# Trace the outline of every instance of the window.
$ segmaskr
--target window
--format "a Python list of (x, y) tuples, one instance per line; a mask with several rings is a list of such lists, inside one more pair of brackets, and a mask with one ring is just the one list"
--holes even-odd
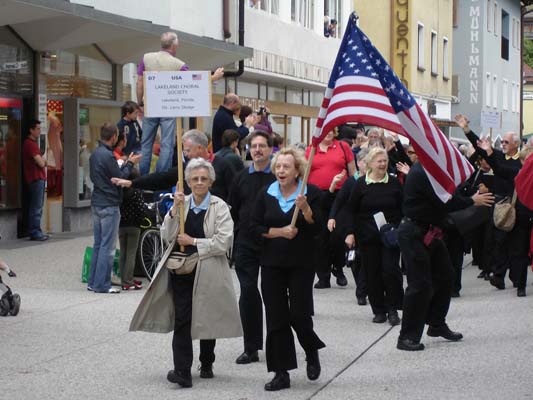
[(285, 92), (285, 88), (272, 85), (268, 85), (268, 96), (267, 100), (274, 101), (285, 102), (286, 100)]
[(112, 65), (95, 46), (86, 46), (66, 51), (62, 50), (55, 52), (48, 52), (42, 53), (40, 61), (42, 77), (42, 81), (45, 83), (48, 96), (54, 95), (59, 96), (104, 99), (110, 99), (114, 98), (112, 80)]
[[(341, 13), (342, 5), (342, 0), (324, 0), (324, 15), (330, 19), (334, 19), (337, 21), (337, 25), (335, 29), (337, 34), (333, 37), (341, 37), (341, 30), (343, 26), (343, 22)], [(311, 2), (312, 5), (315, 2), (311, 1)]]
[(8, 93), (24, 95), (33, 95), (33, 52), (28, 48), (5, 27), (0, 27), (0, 91)]
[(438, 72), (438, 67), (437, 63), (438, 63), (437, 42), (437, 34), (434, 30), (431, 33), (431, 73), (433, 76), (437, 76)]
[(445, 79), (449, 79), (449, 52), (448, 45), (449, 43), (448, 38), (444, 37), (443, 40), (443, 78)]
[(493, 79), (492, 94), (493, 94), (492, 105), (495, 108), (499, 107), (498, 106), (498, 87), (497, 76), (495, 75), (493, 75)]
[(424, 26), (423, 24), (419, 22), (418, 25), (418, 54), (417, 65), (419, 70), (423, 71), (425, 70), (424, 65)]
[(254, 0), (250, 1), (250, 6), (255, 8), (259, 8), (264, 11), (273, 14), (278, 15), (279, 13), (279, 0), (262, 0), (256, 1), (258, 0), (252, 1)]
[(247, 82), (240, 80), (238, 80), (237, 85), (237, 94), (242, 97), (257, 98), (258, 98), (258, 85), (257, 83), (253, 83)]
[(520, 19), (517, 18), (516, 21), (516, 36), (515, 34), (516, 40), (516, 48), (519, 49), (520, 49), (521, 43), (520, 45), (521, 31)]
[(508, 80), (506, 79), (504, 79), (502, 83), (502, 106), (503, 110), (508, 110), (508, 92), (509, 88), (508, 87)]
[[(313, 29), (314, 25), (314, 0), (291, 0), (291, 20), (307, 28)], [(329, 18), (335, 19), (333, 16)]]
[(491, 11), (492, 9), (491, 4), (491, 0), (487, 0), (487, 31), (490, 32), (491, 32), (492, 28), (492, 18)]
[(491, 74), (489, 73), (486, 74), (485, 93), (485, 100), (486, 106), (490, 106), (491, 104), (491, 83), (492, 85)]
[(497, 36), (498, 34), (498, 5), (495, 1), (494, 6), (493, 19), (494, 35)]
[(509, 61), (509, 40), (510, 20), (509, 15), (506, 11), (502, 9), (501, 14), (501, 58)]
[[(22, 135), (21, 128), (22, 106), (22, 100), (13, 98), (0, 97), (0, 209), (19, 208), (21, 201), (20, 196), (22, 184), (20, 170), (21, 162), (21, 139)], [(44, 126), (46, 122), (42, 121)]]
[(302, 89), (294, 88), (287, 88), (287, 103), (298, 104), (303, 104), (303, 93)]
[(453, 27), (458, 27), (459, 22), (458, 15), (458, 0), (453, 0), (453, 6), (452, 4), (453, 10), (452, 8), (453, 17), (452, 15), (453, 23)]

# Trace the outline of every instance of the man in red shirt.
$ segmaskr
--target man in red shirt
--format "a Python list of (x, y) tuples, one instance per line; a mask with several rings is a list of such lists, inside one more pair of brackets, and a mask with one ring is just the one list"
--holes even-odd
[(40, 121), (36, 120), (31, 120), (29, 127), (29, 134), (24, 142), (22, 151), (24, 180), (28, 187), (29, 199), (29, 214), (28, 231), (31, 240), (44, 241), (48, 239), (48, 236), (43, 234), (41, 227), (41, 220), (44, 197), (47, 161), (42, 157), (38, 142), (41, 131)]

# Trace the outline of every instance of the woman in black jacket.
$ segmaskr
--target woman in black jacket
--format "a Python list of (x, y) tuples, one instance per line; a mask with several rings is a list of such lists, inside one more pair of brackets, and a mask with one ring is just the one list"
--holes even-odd
[[(311, 250), (314, 244), (314, 237), (319, 233), (322, 224), (320, 212), (320, 201), (321, 191), (313, 185), (307, 185), (304, 195), (300, 195), (306, 160), (301, 152), (290, 147), (280, 150), (274, 157), (271, 166), (277, 180), (259, 192), (251, 223), (251, 230), (262, 242), (260, 261), (261, 267), (261, 288), (265, 306), (267, 327), (266, 350), (267, 367), (269, 372), (275, 372), (275, 377), (265, 385), (265, 390), (274, 391), (290, 387), (289, 370), (297, 368), (296, 354), (292, 329), (296, 332), (298, 339), (306, 354), (307, 364), (307, 375), (310, 380), (315, 380), (319, 377), (321, 369), (317, 350), (326, 346), (314, 332), (312, 318), (313, 300), (312, 295), (314, 275), (314, 254)], [(295, 227), (290, 226), (295, 207), (299, 209)]]
[(366, 160), (367, 170), (366, 174), (357, 180), (347, 204), (348, 210), (352, 215), (353, 223), (346, 238), (347, 247), (353, 247), (355, 243), (354, 232), (360, 247), (363, 266), (366, 272), (368, 296), (374, 315), (373, 323), (382, 323), (388, 320), (392, 326), (398, 325), (400, 321), (397, 310), (401, 308), (403, 300), (403, 280), (399, 264), (400, 252), (398, 246), (388, 247), (382, 242), (375, 215), (382, 212), (387, 223), (397, 227), (401, 221), (402, 190), (401, 185), (397, 178), (387, 173), (388, 159), (386, 151), (380, 148), (373, 148), (369, 153)]

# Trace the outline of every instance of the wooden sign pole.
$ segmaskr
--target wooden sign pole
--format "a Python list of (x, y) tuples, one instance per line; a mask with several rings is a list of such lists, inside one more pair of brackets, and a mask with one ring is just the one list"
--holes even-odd
[[(183, 158), (182, 133), (182, 118), (176, 118), (176, 137), (177, 155), (178, 177), (178, 186), (176, 189), (177, 192), (184, 192), (184, 181)], [(179, 221), (180, 225), (179, 230), (180, 234), (183, 234), (184, 232), (185, 219), (184, 204), (182, 203), (179, 208)], [(184, 252), (184, 246), (180, 246), (180, 251)]]
[[(309, 157), (307, 165), (303, 179), (302, 186), (299, 194), (302, 195), (305, 193), (305, 190), (310, 172), (312, 162), (315, 154), (316, 148), (315, 146), (312, 146)], [(296, 222), (299, 210), (299, 209), (300, 208), (296, 207), (295, 208), (291, 223), (291, 227), (295, 227)]]

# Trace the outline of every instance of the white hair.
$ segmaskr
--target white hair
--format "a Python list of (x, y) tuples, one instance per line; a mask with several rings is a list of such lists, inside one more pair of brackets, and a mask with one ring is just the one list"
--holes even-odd
[(209, 162), (202, 158), (194, 158), (188, 162), (184, 172), (185, 177), (185, 181), (189, 181), (191, 177), (192, 171), (203, 168), (207, 169), (210, 180), (214, 183), (216, 176), (213, 166)]

